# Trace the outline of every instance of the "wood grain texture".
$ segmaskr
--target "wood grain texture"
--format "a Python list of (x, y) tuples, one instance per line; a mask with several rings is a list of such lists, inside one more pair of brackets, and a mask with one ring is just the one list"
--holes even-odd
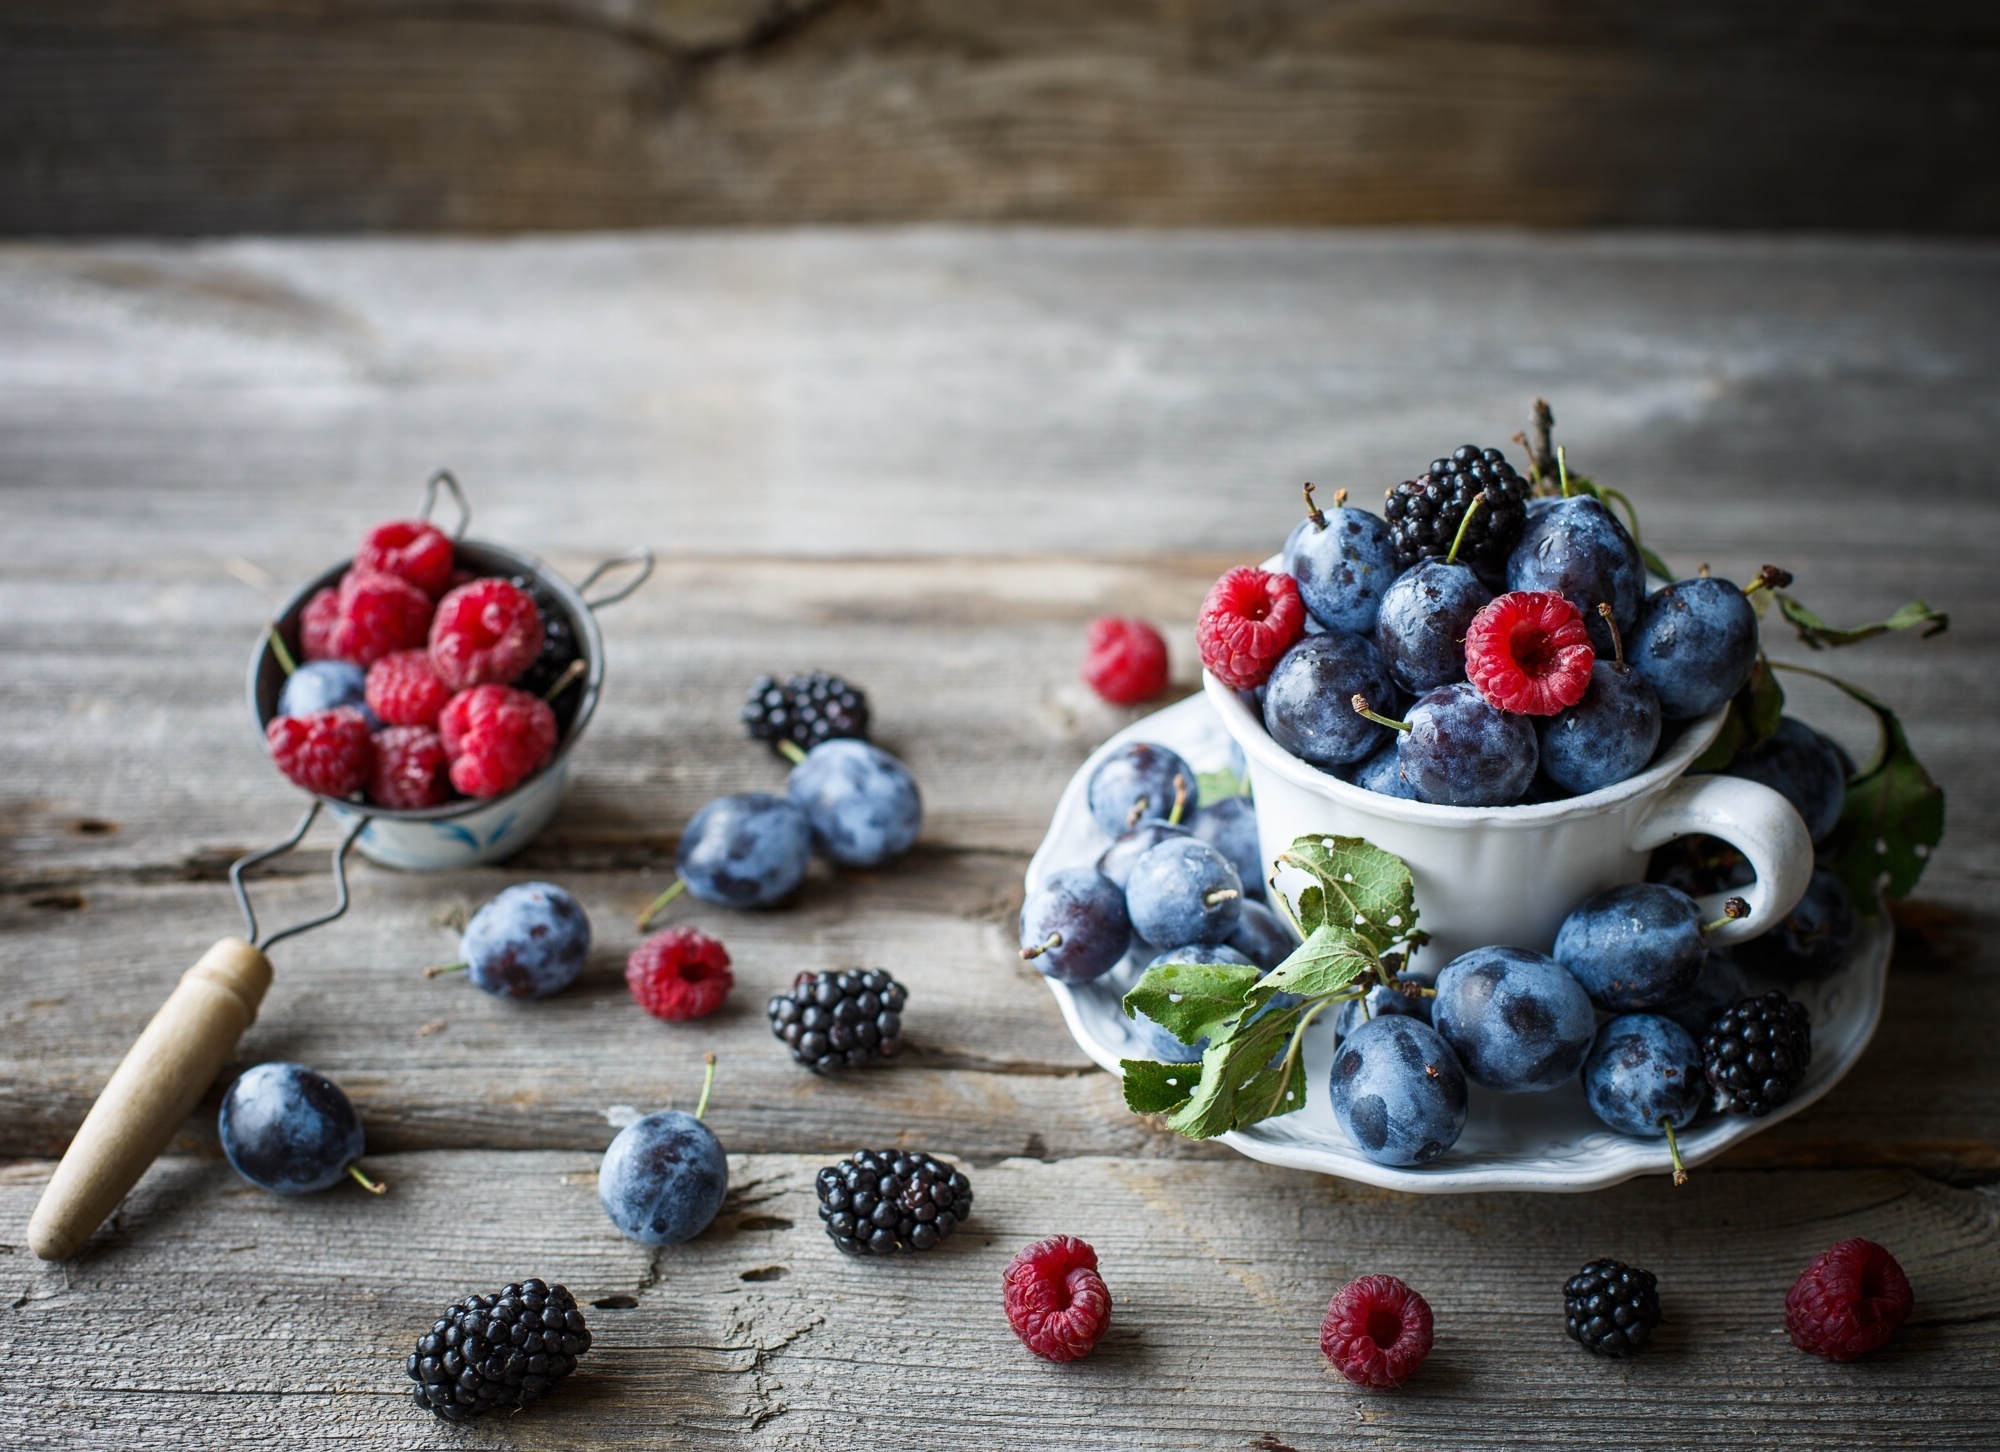
[(1483, 223), (1688, 225), (1992, 232), (2000, 221), (1994, 152), (2000, 37), (1989, 9), (1965, 0), (1874, 6), (1589, 3), (1423, 0), (1416, 4), (1123, 0), (978, 6), (937, 0), (512, 0), (351, 8), (317, 0), (180, 0), (168, 5), (40, 3), (9, 5), (0, 29), (0, 223), (9, 233), (282, 231), (407, 228), (501, 231), (669, 224), (948, 219), (1167, 224)]

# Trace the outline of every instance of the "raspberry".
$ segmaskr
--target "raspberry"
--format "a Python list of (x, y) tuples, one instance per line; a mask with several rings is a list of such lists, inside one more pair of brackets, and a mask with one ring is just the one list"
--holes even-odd
[(1090, 623), (1082, 677), (1101, 697), (1117, 705), (1134, 705), (1158, 695), (1168, 682), (1168, 656), (1166, 643), (1157, 630), (1141, 620), (1106, 616)]
[(1400, 1385), (1422, 1365), (1433, 1345), (1433, 1316), (1427, 1301), (1399, 1279), (1382, 1273), (1362, 1277), (1343, 1287), (1330, 1303), (1321, 1328), (1321, 1349), (1329, 1361), (1350, 1381), (1362, 1386), (1386, 1388)]
[(365, 717), (355, 707), (340, 707), (303, 717), (274, 717), (267, 726), (267, 744), (275, 764), (288, 779), (309, 791), (326, 796), (346, 799), (368, 782), (374, 749)]
[(1552, 716), (1581, 700), (1588, 688), (1596, 656), (1579, 610), (1561, 595), (1553, 592), (1512, 592), (1498, 597), (1474, 614), (1466, 634), (1466, 675), (1491, 705), (1503, 710), (1538, 716)]
[(557, 730), (552, 708), (538, 698), (500, 685), (486, 684), (455, 694), (439, 716), (439, 733), (451, 761), (450, 778), (453, 786), (468, 797), (494, 797), (513, 788), (544, 765), (555, 747)]
[(729, 955), (722, 943), (690, 927), (676, 927), (643, 940), (629, 956), (625, 972), (626, 982), (635, 1001), (654, 1017), (673, 1023), (708, 1016), (720, 1007), (734, 984)]
[(299, 628), (301, 655), (303, 660), (329, 660), (337, 658), (334, 643), (334, 634), (340, 615), (337, 589), (323, 587), (309, 599), (301, 614)]
[(365, 690), (368, 705), (384, 723), (397, 726), (433, 726), (453, 693), (437, 676), (426, 650), (416, 649), (391, 652), (368, 667)]
[(534, 663), (543, 644), (543, 625), (533, 599), (527, 592), (503, 578), (483, 578), (453, 590), (440, 601), (430, 629), (429, 649), (438, 676), (452, 689), (461, 691), (480, 684), (512, 682)]
[(1013, 1331), (1032, 1352), (1045, 1359), (1065, 1363), (1088, 1355), (1107, 1329), (1112, 1309), (1110, 1294), (1097, 1270), (1097, 1252), (1083, 1240), (1059, 1235), (1035, 1243), (1018, 1252), (1004, 1274), (1005, 1310)]
[(399, 520), (379, 525), (365, 536), (354, 562), (356, 567), (393, 575), (408, 581), (434, 599), (447, 592), (455, 565), (454, 548), (448, 536), (422, 520)]
[(1265, 682), (1279, 658), (1304, 634), (1306, 612), (1292, 576), (1243, 566), (1227, 572), (1210, 588), (1197, 620), (1197, 641), (1203, 665), (1224, 683), (1236, 689), (1251, 689)]
[(338, 594), (339, 615), (332, 632), (332, 647), (337, 657), (365, 667), (391, 652), (424, 645), (433, 610), (431, 599), (415, 586), (395, 576), (353, 568), (343, 577)]
[(1884, 1246), (1856, 1237), (1836, 1244), (1816, 1257), (1791, 1288), (1786, 1297), (1786, 1327), (1796, 1347), (1833, 1361), (1850, 1361), (1886, 1343), (1906, 1321), (1913, 1307), (1913, 1295), (1904, 1270)]
[(373, 765), (368, 778), (367, 796), (376, 805), (397, 810), (415, 810), (442, 805), (451, 797), (447, 778), (448, 756), (438, 732), (424, 725), (394, 725), (373, 734)]

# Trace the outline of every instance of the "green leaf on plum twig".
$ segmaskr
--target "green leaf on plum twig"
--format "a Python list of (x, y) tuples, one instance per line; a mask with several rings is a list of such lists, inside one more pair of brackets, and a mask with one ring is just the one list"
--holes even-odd
[(1225, 768), (1220, 770), (1197, 773), (1198, 801), (1201, 806), (1207, 806), (1229, 797), (1250, 795), (1249, 777), (1239, 775), (1232, 770)]
[(1320, 926), (1333, 926), (1360, 936), (1376, 956), (1414, 933), (1417, 919), (1413, 880), (1406, 864), (1400, 858), (1360, 838), (1336, 836), (1297, 838), (1277, 860), (1306, 872), (1312, 883), (1300, 892), (1295, 908), (1296, 923), (1308, 940)]
[(1806, 645), (1815, 650), (1847, 646), (1882, 634), (1922, 627), (1922, 639), (1941, 633), (1949, 628), (1949, 616), (1920, 600), (1911, 601), (1903, 605), (1886, 620), (1844, 629), (1831, 626), (1789, 594), (1777, 593), (1779, 611)]
[(1306, 1096), (1302, 1054), (1287, 1054), (1304, 1014), (1297, 1006), (1269, 1011), (1238, 1023), (1231, 1032), (1214, 1037), (1202, 1056), (1200, 1078), (1188, 1100), (1167, 1115), (1167, 1127), (1189, 1138), (1206, 1139), (1303, 1107)]
[(1721, 729), (1713, 742), (1687, 769), (1691, 772), (1714, 772), (1723, 770), (1741, 753), (1763, 743), (1776, 731), (1783, 713), (1784, 695), (1767, 659), (1759, 652), (1749, 679), (1732, 700)]
[(1125, 1101), (1129, 1109), (1139, 1114), (1166, 1114), (1188, 1100), (1200, 1078), (1201, 1068), (1198, 1063), (1163, 1063), (1127, 1059), (1120, 1063)]
[(1276, 968), (1253, 984), (1247, 998), (1253, 1007), (1263, 1006), (1278, 992), (1313, 997), (1336, 993), (1375, 970), (1381, 959), (1356, 932), (1322, 924)]
[(1254, 966), (1225, 963), (1168, 963), (1149, 966), (1137, 984), (1125, 995), (1121, 1003), (1128, 1018), (1141, 1013), (1188, 1045), (1213, 1035), (1245, 1013), (1247, 992), (1257, 980), (1258, 971)]

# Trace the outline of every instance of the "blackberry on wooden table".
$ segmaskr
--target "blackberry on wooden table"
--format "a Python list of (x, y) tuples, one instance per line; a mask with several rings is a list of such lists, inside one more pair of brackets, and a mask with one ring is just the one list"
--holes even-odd
[(818, 1172), (816, 1186), (820, 1204), (819, 1213), (828, 1235), (843, 1252), (853, 1255), (882, 1255), (933, 1249), (969, 1217), (974, 1199), (968, 1177), (925, 1153), (899, 1150), (861, 1150)]
[(495, 1295), (470, 1295), (451, 1305), (417, 1344), (406, 1365), (416, 1404), (449, 1421), (464, 1422), (498, 1408), (524, 1408), (573, 1371), (593, 1339), (575, 1300), (565, 1287), (531, 1279), (505, 1287)]
[(1426, 472), (1389, 489), (1384, 509), (1399, 568), (1407, 569), (1426, 558), (1446, 558), (1475, 496), (1483, 501), (1467, 526), (1456, 558), (1487, 575), (1503, 575), (1508, 557), (1525, 526), (1529, 487), (1498, 450), (1466, 444), (1446, 458), (1434, 460)]
[(1604, 1258), (1590, 1262), (1569, 1279), (1564, 1288), (1566, 1334), (1594, 1353), (1614, 1357), (1632, 1354), (1644, 1348), (1662, 1318), (1655, 1275), (1648, 1271), (1631, 1267), (1616, 1259)]
[(815, 671), (793, 675), (781, 685), (770, 675), (758, 676), (746, 697), (741, 717), (749, 734), (777, 749), (783, 740), (807, 750), (827, 740), (837, 738), (868, 739), (870, 715), (866, 694), (837, 676)]
[(799, 973), (789, 993), (768, 1000), (767, 1011), (774, 1034), (789, 1046), (796, 1061), (820, 1072), (863, 1065), (875, 1059), (895, 1057), (903, 1047), (900, 1016), (908, 991), (884, 971), (851, 969)]

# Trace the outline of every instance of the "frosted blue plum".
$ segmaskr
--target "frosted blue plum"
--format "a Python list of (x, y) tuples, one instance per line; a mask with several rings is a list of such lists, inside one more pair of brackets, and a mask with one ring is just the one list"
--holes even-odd
[(698, 1118), (680, 1111), (661, 1111), (644, 1116), (621, 1130), (604, 1153), (597, 1180), (600, 1201), (611, 1222), (627, 1237), (648, 1245), (677, 1244), (691, 1239), (709, 1225), (725, 1199), (728, 1183), (726, 1155), (715, 1135)]
[(591, 944), (590, 924), (579, 902), (563, 888), (543, 881), (513, 885), (495, 896), (474, 915), (461, 936), (460, 955), (472, 982), (484, 991), (501, 997), (542, 998), (566, 988), (579, 976)]
[(1259, 967), (1267, 971), (1276, 968), (1298, 947), (1298, 940), (1286, 923), (1264, 902), (1245, 899), (1237, 926), (1227, 940), (1227, 945), (1242, 954)]
[(278, 698), (276, 715), (302, 717), (344, 706), (351, 706), (363, 711), (372, 728), (381, 724), (365, 702), (365, 670), (347, 661), (321, 660), (303, 663), (287, 678)]
[(1832, 833), (1844, 806), (1847, 773), (1838, 747), (1805, 723), (1788, 716), (1782, 718), (1774, 735), (1759, 745), (1738, 755), (1723, 772), (1760, 783), (1784, 795), (1800, 814), (1815, 845), (1821, 843)]
[(1402, 800), (1418, 800), (1416, 790), (1402, 774), (1400, 743), (1392, 740), (1352, 770), (1351, 780), (1354, 786)]
[(1236, 867), (1245, 897), (1259, 899), (1265, 897), (1265, 881), (1256, 812), (1249, 797), (1239, 795), (1224, 798), (1196, 813), (1190, 824), (1193, 834), (1216, 848)]
[(1122, 891), (1128, 882), (1132, 866), (1148, 850), (1162, 841), (1175, 837), (1188, 837), (1193, 835), (1189, 828), (1156, 819), (1142, 821), (1118, 834), (1097, 860), (1097, 870)]
[(1330, 1077), (1332, 1105), (1338, 1122), (1360, 1152), (1373, 1162), (1395, 1166), (1416, 1166), (1436, 1160), (1455, 1143), (1464, 1127), (1468, 1106), (1466, 1076), (1454, 1051), (1432, 1027), (1414, 1018), (1394, 1015), (1375, 1018), (1358, 1026), (1336, 1049)]
[(808, 818), (814, 845), (832, 862), (848, 868), (873, 868), (907, 852), (918, 836), (922, 818), (921, 796), (915, 780), (901, 761), (881, 748), (857, 739), (839, 738), (816, 745), (788, 775), (786, 795)]
[(1662, 734), (1662, 710), (1653, 689), (1635, 669), (1600, 659), (1594, 664), (1585, 694), (1577, 703), (1541, 721), (1538, 729), (1542, 771), (1559, 787), (1576, 794), (1592, 792), (1630, 778), (1650, 762)]
[(1728, 702), (1748, 681), (1758, 650), (1759, 635), (1755, 612), (1742, 591), (1731, 582), (1713, 577), (1697, 577), (1667, 585), (1646, 598), (1625, 646), (1628, 661), (1651, 684), (1667, 720), (1682, 720), (1702, 716)]
[(1619, 630), (1629, 632), (1637, 620), (1645, 593), (1645, 574), (1638, 550), (1624, 526), (1597, 499), (1579, 495), (1531, 512), (1522, 535), (1507, 562), (1507, 586), (1510, 591), (1550, 591), (1562, 594), (1581, 611), (1597, 654), (1610, 659), (1616, 654), (1612, 632), (1596, 610), (1600, 603), (1610, 603)]
[(1666, 1122), (1678, 1129), (1690, 1124), (1701, 1108), (1707, 1087), (1700, 1052), (1691, 1033), (1667, 1017), (1645, 1014), (1627, 1014), (1610, 1019), (1600, 1030), (1582, 1069), (1586, 1098), (1593, 1112), (1608, 1126), (1625, 1134), (1655, 1137), (1664, 1136)]
[(302, 1064), (275, 1061), (255, 1066), (236, 1078), (224, 1095), (216, 1127), (228, 1161), (247, 1181), (279, 1194), (304, 1194), (326, 1189), (340, 1180), (364, 1151), (364, 1132), (348, 1098), (336, 1084)]
[(1591, 1003), (1581, 984), (1554, 959), (1522, 948), (1496, 946), (1472, 950), (1452, 960), (1439, 974), (1430, 1021), (1458, 1055), (1467, 1075), (1480, 1084), (1504, 1093), (1544, 1092), (1564, 1084), (1576, 1074), (1589, 1049), (1596, 1023)]
[(1342, 631), (1330, 630), (1303, 637), (1279, 660), (1267, 682), (1262, 709), (1265, 726), (1279, 746), (1315, 766), (1328, 770), (1363, 760), (1383, 743), (1386, 729), (1352, 711), (1351, 700), (1357, 693), (1373, 704), (1394, 701), (1394, 686), (1372, 641)]
[(765, 907), (783, 900), (803, 881), (810, 859), (813, 828), (805, 812), (789, 800), (761, 791), (719, 797), (698, 810), (683, 832), (676, 855), (676, 871), (693, 894), (714, 904), (737, 907)]
[(1324, 626), (1357, 634), (1373, 631), (1385, 592), (1398, 575), (1396, 553), (1387, 522), (1367, 510), (1339, 505), (1302, 520), (1287, 540), (1280, 567), (1297, 581), (1300, 597), (1309, 613)]
[(1657, 1009), (1659, 1015), (1672, 1019), (1698, 1041), (1718, 1014), (1752, 993), (1748, 978), (1727, 951), (1710, 948), (1695, 982), (1686, 992)]
[(1106, 833), (1114, 837), (1136, 823), (1152, 818), (1165, 819), (1173, 814), (1179, 792), (1186, 789), (1180, 817), (1184, 822), (1199, 806), (1197, 776), (1180, 756), (1166, 747), (1151, 743), (1135, 742), (1118, 749), (1104, 759), (1093, 772), (1086, 791), (1092, 816)]
[(1020, 923), (1020, 954), (1045, 975), (1071, 985), (1093, 981), (1122, 960), (1131, 943), (1132, 933), (1124, 893), (1092, 867), (1070, 867), (1051, 873), (1024, 901)]
[(1689, 895), (1665, 884), (1637, 883), (1612, 887), (1590, 897), (1567, 917), (1558, 932), (1553, 956), (1579, 981), (1597, 1006), (1615, 1012), (1656, 1009), (1687, 994), (1701, 972), (1707, 954), (1700, 909)]
[(1229, 860), (1207, 843), (1191, 837), (1169, 839), (1148, 850), (1133, 866), (1124, 896), (1133, 931), (1149, 944), (1217, 944), (1226, 942), (1240, 921), (1242, 902), (1241, 878)]
[(1465, 634), (1474, 615), (1494, 598), (1491, 591), (1465, 566), (1425, 559), (1397, 578), (1385, 594), (1375, 629), (1375, 640), (1383, 663), (1398, 685), (1415, 695), (1465, 679)]
[(1453, 806), (1502, 806), (1519, 802), (1534, 780), (1539, 757), (1536, 733), (1528, 718), (1491, 706), (1471, 682), (1460, 682), (1433, 690), (1420, 699), (1407, 715), (1408, 730), (1397, 733), (1400, 773), (1421, 801)]

